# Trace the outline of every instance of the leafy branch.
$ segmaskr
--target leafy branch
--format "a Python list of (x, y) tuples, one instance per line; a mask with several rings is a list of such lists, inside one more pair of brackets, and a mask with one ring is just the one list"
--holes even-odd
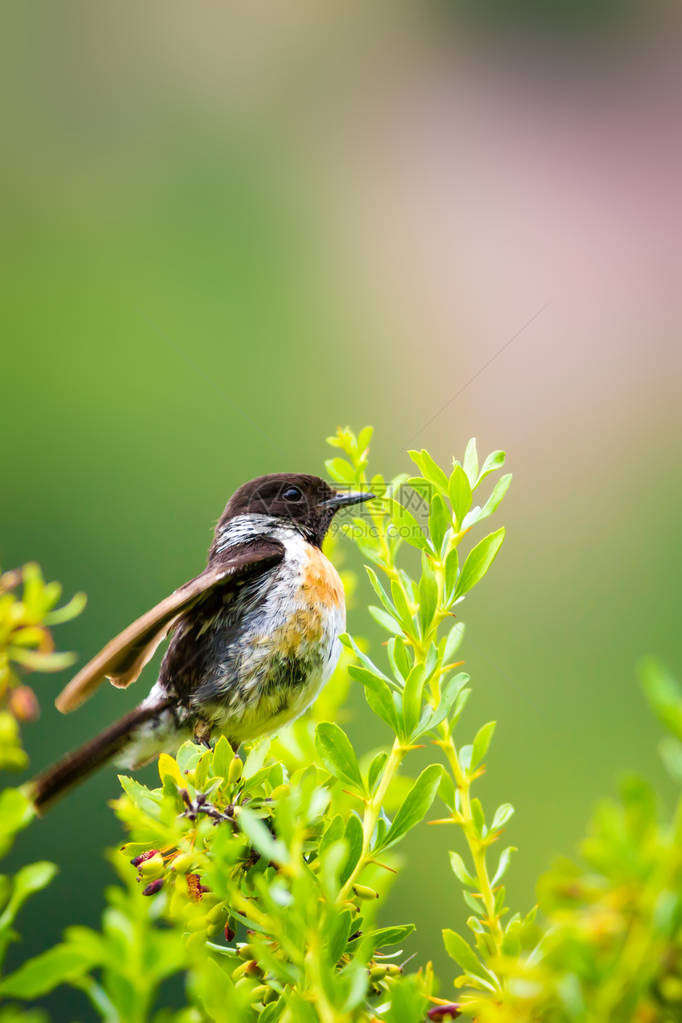
[[(388, 480), (368, 473), (370, 429), (337, 431), (326, 470), (338, 485), (372, 490), (378, 498), (343, 527), (362, 554), (374, 601), (369, 612), (386, 635), (380, 656), (373, 658), (365, 641), (347, 634), (337, 672), (310, 712), (277, 735), (236, 752), (223, 737), (210, 749), (186, 742), (175, 755), (158, 757), (159, 785), (151, 788), (125, 775), (114, 809), (130, 840), (112, 857), (121, 883), (108, 890), (100, 930), (68, 926), (62, 941), (0, 979), (0, 997), (30, 1001), (65, 983), (77, 989), (105, 1023), (205, 1023), (420, 1023), (466, 1016), (480, 1023), (601, 1023), (605, 1020), (678, 1023), (682, 1009), (682, 810), (679, 798), (671, 816), (661, 814), (654, 789), (641, 778), (627, 778), (617, 801), (600, 803), (577, 861), (562, 859), (539, 881), (538, 906), (526, 915), (508, 913), (504, 883), (514, 846), (494, 852), (514, 809), (505, 802), (488, 818), (475, 792), (494, 735), (495, 721), (485, 723), (463, 744), (458, 733), (471, 690), (459, 656), (465, 628), (454, 611), (488, 572), (505, 538), (501, 528), (470, 544), (470, 532), (496, 511), (512, 479), (502, 471), (505, 454), (496, 450), (480, 464), (474, 441), (446, 472), (425, 450), (409, 452), (418, 472)], [(447, 811), (430, 825), (455, 825), (462, 837), (461, 851), (450, 852), (451, 869), (468, 908), (469, 939), (449, 928), (443, 932), (445, 948), (457, 965), (455, 1002), (428, 965), (409, 969), (405, 950), (415, 926), (378, 920), (391, 884), (401, 881), (396, 851), (406, 835), (426, 818), (437, 798)], [(14, 715), (26, 670), (65, 663), (53, 650), (49, 627), (80, 609), (81, 598), (57, 611), (58, 589), (29, 567), (0, 576), (0, 715)], [(682, 782), (682, 692), (674, 679), (653, 661), (643, 669), (646, 696), (666, 731), (659, 750), (673, 782)], [(0, 881), (0, 961), (24, 900), (53, 879), (54, 865), (38, 862)], [(348, 684), (361, 684), (369, 709), (390, 729), (390, 744), (358, 755), (342, 725)], [(32, 807), (19, 789), (0, 792), (0, 855), (33, 817)], [(162, 983), (177, 972), (185, 979), (185, 1006), (157, 1011)], [(407, 775), (415, 750), (430, 745), (438, 753), (416, 778)], [(2, 1023), (30, 1017), (10, 1005), (0, 1006)], [(335, 534), (326, 541), (335, 564), (343, 562), (343, 550)], [(349, 602), (359, 589), (353, 574), (343, 571)]]

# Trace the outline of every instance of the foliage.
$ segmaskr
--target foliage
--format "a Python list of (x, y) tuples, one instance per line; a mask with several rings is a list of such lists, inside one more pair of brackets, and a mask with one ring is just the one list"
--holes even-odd
[[(35, 719), (39, 712), (38, 701), (32, 689), (24, 683), (20, 673), (28, 671), (49, 672), (59, 671), (72, 664), (75, 659), (73, 654), (55, 652), (50, 626), (67, 621), (78, 615), (85, 605), (85, 594), (78, 593), (64, 607), (56, 608), (61, 595), (61, 586), (58, 582), (45, 583), (39, 567), (31, 562), (22, 568), (0, 574), (0, 768), (23, 768), (28, 761), (20, 739), (18, 723)], [(15, 592), (20, 585), (24, 588), (20, 598)]]
[[(73, 662), (73, 655), (56, 652), (50, 627), (73, 618), (81, 611), (85, 601), (84, 594), (78, 594), (65, 606), (56, 608), (62, 590), (58, 583), (45, 583), (38, 566), (31, 563), (20, 569), (0, 574), (0, 767), (20, 769), (28, 763), (21, 741), (19, 723), (33, 720), (38, 714), (38, 700), (22, 676), (31, 671), (46, 672), (59, 670)], [(17, 915), (26, 900), (50, 883), (58, 869), (54, 864), (42, 861), (23, 866), (13, 877), (0, 874), (0, 968), (10, 943), (19, 938), (14, 928)], [(7, 786), (0, 794), (0, 856), (6, 856), (18, 832), (29, 824), (35, 814), (32, 804), (21, 789)], [(28, 1013), (5, 1004), (0, 1010), (0, 1023), (9, 1023), (20, 1017), (38, 1023), (43, 1015)], [(21, 585), (22, 591), (20, 598), (16, 592)]]
[[(113, 859), (122, 883), (110, 889), (100, 931), (68, 926), (62, 941), (0, 981), (0, 995), (30, 1001), (63, 982), (83, 991), (103, 1021), (190, 1023), (203, 1020), (270, 1023), (353, 1023), (357, 1021), (403, 1023), (468, 1016), (485, 1023), (597, 1023), (605, 1020), (674, 1021), (682, 1016), (682, 803), (662, 821), (654, 790), (639, 777), (624, 781), (618, 802), (599, 805), (578, 862), (559, 860), (539, 884), (539, 904), (526, 914), (509, 911), (504, 882), (515, 849), (501, 841), (514, 808), (507, 802), (487, 814), (475, 792), (495, 730), (494, 720), (456, 741), (471, 689), (458, 657), (465, 630), (454, 611), (489, 570), (504, 541), (504, 528), (470, 541), (469, 532), (495, 513), (511, 482), (509, 473), (489, 481), (504, 465), (504, 452), (495, 451), (480, 464), (474, 440), (446, 473), (425, 450), (409, 452), (417, 473), (389, 480), (367, 474), (370, 428), (357, 435), (344, 429), (328, 440), (337, 451), (325, 466), (337, 485), (375, 493), (367, 510), (342, 526), (361, 551), (374, 601), (369, 612), (386, 637), (381, 656), (370, 656), (366, 642), (347, 634), (337, 673), (310, 713), (276, 735), (235, 752), (222, 737), (211, 750), (186, 742), (175, 756), (160, 755), (158, 788), (121, 776), (122, 794), (113, 806), (129, 838)], [(450, 855), (453, 878), (469, 910), (468, 937), (446, 928), (442, 940), (457, 969), (453, 981), (434, 978), (430, 965), (407, 967), (412, 923), (386, 922), (381, 912), (390, 886), (401, 878), (400, 842), (432, 812), (436, 800), (441, 808), (432, 824), (452, 827), (459, 840)], [(660, 750), (674, 781), (682, 781), (682, 696), (673, 680), (653, 663), (644, 672), (646, 696), (668, 732)], [(348, 682), (361, 686), (368, 706), (389, 734), (389, 744), (359, 756), (341, 724)], [(36, 864), (17, 874), (4, 911), (12, 919), (23, 898), (51, 878), (51, 864)], [(160, 1008), (164, 980), (180, 972), (185, 979), (186, 1007), (177, 1011)], [(17, 790), (6, 790), (1, 818), (27, 824), (32, 812)], [(433, 760), (415, 778), (414, 750), (432, 747)], [(343, 559), (337, 535), (329, 537), (334, 562)], [(346, 593), (354, 593), (356, 581), (345, 573)]]

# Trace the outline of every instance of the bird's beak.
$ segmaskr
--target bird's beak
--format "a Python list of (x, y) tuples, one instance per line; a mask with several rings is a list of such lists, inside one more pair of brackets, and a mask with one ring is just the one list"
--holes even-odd
[(331, 497), (321, 503), (321, 507), (331, 509), (336, 512), (340, 508), (365, 502), (376, 498), (372, 493), (352, 492), (337, 492)]

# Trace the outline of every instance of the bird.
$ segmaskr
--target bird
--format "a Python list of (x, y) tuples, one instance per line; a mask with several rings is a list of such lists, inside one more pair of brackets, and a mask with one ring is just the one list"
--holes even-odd
[(318, 476), (296, 473), (274, 473), (245, 482), (232, 494), (215, 528), (205, 569), (146, 612), (104, 646), (65, 687), (54, 702), (63, 714), (75, 710), (106, 680), (123, 689), (134, 683), (163, 640), (171, 637), (157, 677), (144, 701), (118, 721), (38, 775), (28, 786), (35, 808), (39, 813), (107, 762), (133, 771), (163, 752), (174, 753), (187, 738), (209, 747), (222, 734), (236, 750), (242, 742), (271, 734), (306, 710), (335, 670), (346, 619), (344, 590), (336, 569), (322, 551), (322, 543), (338, 510), (374, 499), (373, 493), (336, 490)]

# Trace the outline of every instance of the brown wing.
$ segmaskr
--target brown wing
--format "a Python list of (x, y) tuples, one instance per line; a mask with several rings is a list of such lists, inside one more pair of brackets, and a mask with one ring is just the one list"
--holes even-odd
[(59, 695), (55, 703), (60, 712), (68, 713), (82, 704), (107, 677), (117, 687), (124, 688), (134, 682), (161, 642), (171, 630), (179, 617), (216, 586), (228, 588), (242, 582), (249, 577), (280, 562), (284, 555), (284, 547), (279, 541), (258, 536), (252, 541), (221, 552), (219, 561), (214, 559), (202, 574), (186, 583), (139, 618), (108, 643), (69, 683)]

